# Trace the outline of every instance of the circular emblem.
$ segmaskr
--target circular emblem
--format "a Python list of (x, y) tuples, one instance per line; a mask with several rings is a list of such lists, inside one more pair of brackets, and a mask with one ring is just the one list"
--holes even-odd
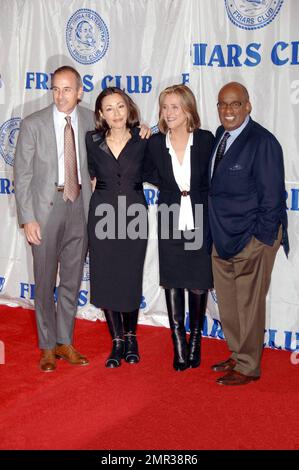
[(230, 20), (237, 26), (243, 29), (249, 30), (262, 28), (272, 22), (282, 6), (283, 0), (225, 0), (226, 9)]
[(82, 64), (93, 64), (102, 58), (105, 54), (108, 48), (109, 42), (109, 34), (107, 26), (100, 16), (96, 12), (89, 9), (79, 9), (72, 15), (68, 21), (66, 29), (66, 41), (68, 49), (72, 57), (78, 62)]
[(3, 123), (0, 128), (0, 153), (6, 163), (12, 166), (14, 165), (14, 156), (16, 145), (18, 135), (20, 127), (21, 118), (11, 118)]

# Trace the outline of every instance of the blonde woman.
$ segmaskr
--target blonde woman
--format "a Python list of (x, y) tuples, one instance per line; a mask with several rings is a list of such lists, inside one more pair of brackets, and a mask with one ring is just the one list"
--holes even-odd
[[(166, 88), (159, 96), (159, 133), (152, 136), (149, 141), (146, 154), (144, 176), (145, 180), (159, 187), (159, 209), (176, 206), (178, 210), (178, 218), (170, 212), (166, 217), (165, 210), (158, 210), (159, 254), (160, 285), (164, 287), (170, 326), (172, 333), (174, 352), (173, 368), (181, 372), (189, 367), (194, 368), (200, 366), (201, 356), (201, 334), (206, 308), (208, 291), (213, 285), (210, 254), (207, 204), (208, 198), (208, 165), (214, 142), (214, 138), (211, 132), (200, 129), (200, 121), (194, 95), (186, 85), (176, 85)], [(188, 289), (189, 299), (190, 338), (187, 344), (185, 325), (185, 306), (184, 297), (185, 289)], [(168, 226), (169, 236), (165, 236), (165, 226), (169, 222)]]

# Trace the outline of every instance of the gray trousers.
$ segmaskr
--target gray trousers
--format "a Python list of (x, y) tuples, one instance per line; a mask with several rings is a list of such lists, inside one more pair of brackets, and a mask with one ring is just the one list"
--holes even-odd
[[(77, 307), (79, 290), (81, 283), (83, 267), (87, 249), (87, 232), (81, 192), (76, 201), (63, 201), (63, 192), (58, 192), (48, 221), (42, 232), (42, 244), (32, 246), (35, 283), (35, 311), (40, 349), (53, 349), (57, 343), (66, 344), (72, 344), (74, 323)], [(54, 295), (58, 269), (59, 271), (59, 278), (57, 312), (55, 308)]]

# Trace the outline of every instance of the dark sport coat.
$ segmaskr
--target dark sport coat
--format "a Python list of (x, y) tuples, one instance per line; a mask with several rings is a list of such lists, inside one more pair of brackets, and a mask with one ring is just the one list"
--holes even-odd
[(224, 259), (231, 258), (242, 250), (253, 236), (267, 245), (272, 245), (277, 237), (279, 226), (282, 225), (283, 231), (282, 244), (287, 255), (289, 250), (287, 230), (286, 195), (284, 179), (284, 169), (282, 148), (276, 138), (267, 130), (250, 118), (249, 122), (230, 147), (219, 164), (216, 171), (211, 180), (211, 165), (214, 153), (224, 132), (224, 128), (220, 126), (216, 133), (216, 143), (211, 157), (209, 173), (210, 184), (209, 199), (209, 217), (211, 233), (215, 247), (219, 256)]

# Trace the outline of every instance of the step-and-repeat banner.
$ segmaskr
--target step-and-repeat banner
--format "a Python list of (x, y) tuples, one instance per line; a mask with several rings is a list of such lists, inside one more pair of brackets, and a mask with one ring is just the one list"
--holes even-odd
[[(83, 106), (93, 109), (96, 97), (103, 88), (113, 85), (124, 89), (140, 107), (143, 122), (155, 127), (158, 116), (158, 96), (160, 91), (171, 84), (184, 83), (191, 87), (197, 98), (203, 128), (215, 131), (219, 124), (216, 105), (218, 91), (226, 83), (233, 80), (244, 83), (249, 91), (253, 108), (252, 117), (276, 135), (284, 150), (291, 251), (288, 260), (280, 249), (276, 259), (270, 290), (267, 300), (266, 346), (291, 350), (299, 347), (299, 155), (299, 133), (298, 129), (299, 107), (299, 0), (22, 0), (0, 0), (0, 211), (1, 215), (0, 272), (0, 304), (33, 306), (34, 295), (31, 250), (17, 224), (14, 193), (13, 169), (15, 148), (21, 119), (29, 114), (46, 106), (51, 102), (51, 74), (57, 67), (67, 64), (74, 66), (82, 75), (84, 86)], [(159, 284), (155, 230), (155, 215), (157, 192), (153, 187), (145, 187), (145, 194), (150, 207), (151, 231), (145, 267), (143, 296), (140, 308), (140, 323), (168, 326), (164, 296)], [(78, 316), (94, 320), (102, 317), (101, 312), (89, 304), (89, 262), (86, 258), (78, 305)], [(218, 314), (216, 293), (211, 291), (204, 333), (210, 337), (223, 338)]]

